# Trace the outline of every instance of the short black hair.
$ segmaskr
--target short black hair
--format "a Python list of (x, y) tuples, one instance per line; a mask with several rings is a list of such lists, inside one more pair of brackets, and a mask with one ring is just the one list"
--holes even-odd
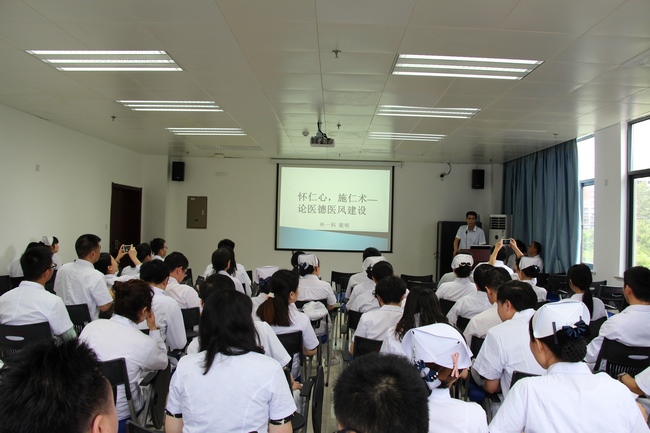
[(363, 260), (367, 259), (369, 257), (377, 257), (381, 256), (381, 253), (377, 248), (373, 247), (367, 247), (363, 252)]
[(488, 277), (487, 285), (491, 290), (496, 291), (504, 284), (512, 280), (511, 275), (509, 271), (502, 267), (493, 267)]
[(475, 284), (479, 291), (483, 291), (485, 292), (490, 278), (490, 274), (494, 267), (488, 264), (483, 264), (477, 267), (474, 271), (473, 277)]
[(114, 306), (114, 313), (127, 318), (136, 323), (140, 323), (140, 313), (143, 308), (151, 309), (153, 295), (153, 291), (147, 282), (139, 279), (132, 279), (125, 282), (116, 282), (113, 287), (113, 291), (115, 295)]
[(541, 255), (542, 251), (542, 247), (541, 243), (537, 242), (538, 241), (533, 241), (532, 244), (535, 248), (537, 251), (538, 255)]
[(474, 211), (470, 211), (466, 212), (466, 218), (468, 218), (470, 216), (475, 216), (473, 217), (478, 218), (478, 214)]
[(186, 256), (179, 252), (173, 252), (165, 257), (164, 262), (168, 269), (169, 274), (170, 273), (179, 267), (183, 268), (185, 271), (189, 266), (189, 262)]
[(99, 243), (102, 239), (93, 234), (84, 234), (77, 239), (75, 243), (75, 250), (77, 255), (80, 260), (85, 258), (96, 249), (99, 247)]
[(155, 238), (150, 242), (150, 246), (152, 251), (154, 255), (158, 255), (161, 250), (163, 250), (166, 242), (164, 239), (160, 238)]
[(228, 266), (228, 261), (229, 263), (231, 257), (230, 252), (227, 248), (223, 247), (214, 251), (211, 258), (211, 262), (213, 266), (215, 272), (225, 271)]
[(221, 274), (212, 274), (204, 281), (200, 287), (199, 292), (199, 298), (205, 303), (208, 297), (214, 293), (221, 290), (237, 290), (233, 281), (229, 276)]
[(28, 249), (24, 252), (20, 259), (20, 263), (25, 279), (29, 281), (36, 281), (53, 265), (52, 258), (53, 254), (51, 248), (44, 246), (39, 246)]
[(382, 279), (386, 277), (393, 276), (394, 272), (392, 265), (388, 262), (383, 260), (379, 262), (372, 266), (371, 271), (371, 275), (376, 281), (380, 281)]
[(152, 254), (152, 250), (149, 244), (147, 243), (141, 243), (135, 247), (137, 257), (140, 262), (143, 262), (144, 259)]
[(497, 294), (497, 301), (502, 304), (509, 300), (515, 311), (522, 311), (528, 309), (537, 307), (537, 295), (530, 284), (517, 280), (511, 280), (500, 287)]
[(75, 338), (61, 343), (52, 340), (28, 346), (10, 357), (6, 358), (6, 363), (0, 372), (0, 432), (50, 432), (87, 433), (97, 415), (110, 413), (113, 400), (111, 387), (100, 371), (100, 364), (96, 355), (88, 345)]
[(151, 284), (158, 284), (162, 283), (165, 279), (169, 277), (169, 272), (167, 267), (164, 261), (160, 260), (152, 260), (142, 264), (140, 270), (140, 278), (144, 281)]
[(99, 271), (103, 274), (106, 275), (108, 272), (108, 268), (112, 263), (112, 258), (110, 254), (106, 252), (102, 252), (104, 253), (100, 253), (99, 259), (94, 264), (95, 269)]
[(406, 292), (406, 284), (400, 277), (392, 276), (388, 276), (378, 281), (375, 288), (375, 294), (381, 298), (384, 304), (399, 303)]
[(232, 241), (232, 240), (225, 238), (227, 239), (223, 239), (218, 242), (217, 248), (220, 248), (227, 247), (233, 250), (235, 249), (235, 242)]
[(344, 427), (356, 432), (371, 433), (397, 432), (424, 433), (429, 431), (428, 389), (417, 370), (405, 357), (391, 354), (371, 353), (358, 358), (341, 372), (333, 391), (333, 400), (334, 410), (338, 423)]
[[(496, 260), (504, 261), (507, 257), (507, 252), (505, 248), (501, 248), (497, 253)], [(491, 253), (494, 252), (495, 247), (494, 245), (491, 249)]]
[(626, 270), (623, 277), (624, 281), (624, 284), (630, 287), (635, 297), (640, 300), (646, 302), (650, 302), (650, 269), (642, 266), (635, 266)]

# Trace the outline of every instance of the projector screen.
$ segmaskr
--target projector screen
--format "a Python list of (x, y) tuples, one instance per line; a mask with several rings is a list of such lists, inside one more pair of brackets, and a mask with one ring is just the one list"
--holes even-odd
[(276, 249), (285, 250), (326, 251), (362, 251), (368, 247), (374, 247), (383, 252), (392, 252), (392, 210), (393, 188), (393, 167), (350, 167), (291, 165), (279, 163), (278, 168), (276, 214)]

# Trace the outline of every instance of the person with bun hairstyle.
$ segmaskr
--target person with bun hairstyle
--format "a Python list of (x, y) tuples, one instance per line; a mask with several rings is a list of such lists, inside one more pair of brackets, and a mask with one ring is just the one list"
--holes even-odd
[(300, 275), (299, 286), (299, 292), (298, 301), (317, 301), (325, 298), (328, 310), (332, 310), (336, 303), (336, 298), (334, 293), (330, 284), (319, 279), (320, 273), (320, 260), (313, 254), (306, 254), (298, 256), (298, 270)]
[(302, 255), (307, 254), (307, 253), (301, 250), (297, 250), (292, 252), (292, 256), (291, 257), (290, 262), (292, 266), (292, 271), (298, 274), (299, 274), (298, 265), (298, 259), (300, 255)]
[[(133, 279), (126, 282), (118, 282), (112, 287), (115, 295), (114, 308), (114, 315), (109, 319), (99, 319), (92, 322), (85, 327), (78, 338), (89, 345), (97, 355), (100, 361), (107, 361), (121, 358), (125, 359), (131, 392), (137, 413), (143, 408), (144, 400), (138, 383), (143, 372), (165, 369), (168, 363), (166, 346), (160, 334), (152, 308), (153, 291), (146, 282), (138, 279)], [(118, 387), (116, 405), (119, 422), (119, 433), (126, 433), (126, 421), (131, 418), (123, 387)], [(142, 333), (138, 328), (137, 324), (146, 320), (149, 335)]]
[(515, 260), (515, 272), (520, 280), (531, 285), (537, 296), (538, 302), (546, 301), (547, 291), (543, 288), (535, 285), (537, 276), (540, 274), (540, 269), (535, 259), (523, 256), (525, 257), (520, 257)]
[(471, 295), (476, 292), (476, 287), (469, 277), (472, 271), (473, 259), (471, 255), (461, 254), (457, 254), (452, 261), (452, 268), (456, 277), (454, 281), (442, 284), (438, 288), (436, 294), (439, 299), (445, 299), (451, 301), (459, 301), (462, 297)]
[(600, 319), (608, 316), (603, 302), (599, 299), (593, 297), (590, 288), (592, 281), (592, 270), (586, 265), (582, 263), (571, 266), (567, 272), (567, 278), (570, 289), (576, 293), (570, 298), (583, 302), (589, 311), (592, 321)]
[(546, 376), (522, 378), (512, 388), (489, 427), (491, 433), (541, 432), (546, 433), (586, 432), (650, 432), (635, 401), (634, 396), (624, 385), (614, 380), (605, 373), (593, 374), (582, 360), (587, 352), (587, 340), (589, 329), (590, 314), (584, 303), (576, 300), (565, 300), (560, 302), (543, 305), (534, 315), (528, 325), (531, 351), (538, 363), (548, 371)]
[[(309, 317), (294, 306), (299, 294), (299, 276), (295, 272), (287, 270), (279, 270), (271, 276), (270, 290), (265, 301), (257, 308), (257, 315), (262, 321), (267, 322), (278, 335), (301, 331), (303, 338), (303, 354), (309, 356), (316, 354), (319, 343)], [(292, 371), (293, 377), (299, 378), (299, 357), (296, 353), (293, 360)]]

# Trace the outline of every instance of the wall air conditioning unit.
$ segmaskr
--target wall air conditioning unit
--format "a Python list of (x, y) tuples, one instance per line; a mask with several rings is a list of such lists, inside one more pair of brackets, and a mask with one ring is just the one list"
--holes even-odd
[(489, 215), (489, 232), (487, 241), (490, 245), (494, 246), (498, 240), (506, 238), (510, 238), (512, 235), (512, 215), (499, 214), (495, 215)]

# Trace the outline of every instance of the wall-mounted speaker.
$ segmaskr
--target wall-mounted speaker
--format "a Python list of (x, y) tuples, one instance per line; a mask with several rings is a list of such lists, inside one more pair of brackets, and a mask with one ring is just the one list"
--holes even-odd
[(175, 161), (173, 162), (172, 163), (172, 175), (171, 180), (174, 181), (180, 181), (180, 182), (184, 181), (185, 169), (185, 163), (181, 161)]
[(484, 185), (485, 171), (480, 169), (475, 169), (473, 170), (472, 171), (472, 189), (484, 189)]

